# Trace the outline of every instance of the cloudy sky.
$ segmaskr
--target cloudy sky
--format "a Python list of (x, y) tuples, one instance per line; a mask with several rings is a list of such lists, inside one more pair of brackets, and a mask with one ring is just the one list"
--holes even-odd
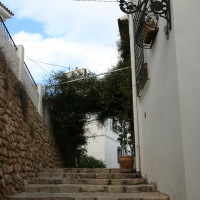
[[(14, 17), (6, 21), (5, 23), (14, 40), (17, 45), (23, 45), (25, 48), (25, 61), (29, 68), (36, 82), (42, 82), (44, 76), (50, 74), (52, 70), (58, 71), (59, 70), (69, 71), (68, 68), (72, 70), (76, 67), (88, 69), (96, 73), (101, 73), (106, 71), (115, 65), (117, 58), (116, 43), (119, 38), (117, 19), (124, 15), (119, 8), (119, 3), (115, 2), (101, 2), (85, 1), (63, 0), (56, 1), (52, 0), (1, 0), (2, 3), (14, 13)], [(45, 64), (44, 63), (59, 65), (65, 67), (58, 67)]]

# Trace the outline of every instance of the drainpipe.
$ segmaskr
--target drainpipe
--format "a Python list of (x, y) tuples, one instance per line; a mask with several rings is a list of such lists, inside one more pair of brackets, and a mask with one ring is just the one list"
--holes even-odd
[[(139, 136), (138, 118), (137, 97), (136, 79), (135, 61), (135, 57), (134, 40), (134, 29), (133, 18), (133, 14), (128, 14), (129, 31), (130, 41), (131, 62), (132, 80), (132, 84), (133, 102), (133, 108), (134, 124), (135, 142), (135, 153), (136, 171), (136, 176), (140, 177), (141, 176), (140, 169), (140, 153)], [(132, 2), (131, 0), (129, 1)]]

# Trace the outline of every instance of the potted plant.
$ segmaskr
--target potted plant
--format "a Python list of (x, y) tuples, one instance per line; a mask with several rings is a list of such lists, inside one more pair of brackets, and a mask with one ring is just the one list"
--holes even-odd
[(118, 140), (120, 142), (121, 150), (121, 155), (119, 158), (119, 162), (121, 170), (121, 172), (133, 172), (134, 158), (134, 136), (133, 132), (130, 127), (131, 125), (129, 121), (123, 120), (119, 120), (115, 128), (119, 135)]
[(156, 35), (158, 30), (157, 25), (157, 20), (155, 16), (149, 15), (151, 16), (147, 16), (147, 18), (146, 18), (143, 26), (142, 33), (143, 42), (146, 44), (150, 44), (153, 39), (154, 41), (154, 39)]

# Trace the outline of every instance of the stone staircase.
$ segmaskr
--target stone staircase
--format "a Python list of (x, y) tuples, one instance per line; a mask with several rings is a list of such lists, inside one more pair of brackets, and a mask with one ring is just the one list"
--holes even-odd
[(155, 184), (147, 184), (145, 179), (141, 178), (136, 178), (134, 173), (120, 173), (120, 169), (73, 169), (75, 168), (67, 169), (63, 169), (45, 169), (37, 174), (37, 177), (31, 179), (30, 184), (25, 187), (22, 193), (15, 194), (7, 197), (7, 200), (170, 200), (167, 196), (157, 192), (157, 188)]

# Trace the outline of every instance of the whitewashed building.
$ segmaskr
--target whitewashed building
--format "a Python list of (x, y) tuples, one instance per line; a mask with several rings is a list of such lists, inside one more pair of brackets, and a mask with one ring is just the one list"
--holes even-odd
[(167, 21), (160, 17), (157, 24), (159, 30), (150, 49), (144, 49), (144, 63), (147, 63), (148, 77), (142, 90), (139, 93), (137, 98), (138, 112), (140, 161), (140, 168), (142, 176), (147, 178), (149, 182), (157, 182), (158, 190), (169, 195), (171, 200), (200, 200), (200, 117), (200, 82), (200, 43), (199, 34), (200, 28), (199, 24), (200, 14), (199, 9), (200, 5), (200, 1), (194, 0), (170, 0), (171, 16), (171, 29), (167, 40), (164, 32)]
[(87, 154), (101, 160), (105, 162), (107, 168), (117, 168), (119, 167), (118, 158), (118, 150), (120, 145), (118, 139), (117, 141), (118, 135), (117, 133), (113, 131), (113, 127), (112, 120), (110, 119), (105, 122), (103, 126), (99, 124), (96, 120), (90, 120), (86, 128), (88, 129), (86, 134), (87, 136), (87, 144), (86, 148), (87, 150)]

